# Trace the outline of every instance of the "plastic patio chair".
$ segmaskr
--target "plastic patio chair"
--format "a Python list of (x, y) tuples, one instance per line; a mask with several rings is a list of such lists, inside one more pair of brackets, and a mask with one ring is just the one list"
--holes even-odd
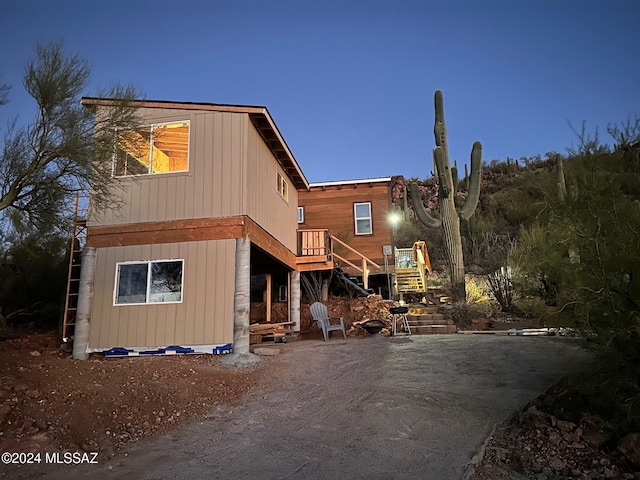
[[(346, 335), (343, 317), (329, 317), (327, 307), (323, 304), (319, 302), (315, 302), (310, 306), (310, 310), (313, 320), (317, 322), (319, 329), (323, 331), (324, 340), (327, 341), (329, 337), (329, 333), (333, 331), (342, 331), (343, 335), (346, 341)], [(335, 323), (331, 324), (331, 320), (339, 320), (339, 324)]]

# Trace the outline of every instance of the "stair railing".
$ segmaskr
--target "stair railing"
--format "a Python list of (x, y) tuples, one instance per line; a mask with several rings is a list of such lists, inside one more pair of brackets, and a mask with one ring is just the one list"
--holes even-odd
[(361, 263), (361, 267), (356, 266), (355, 264), (347, 260), (333, 251), (333, 256), (342, 262), (347, 264), (362, 274), (363, 280), (363, 286), (366, 291), (368, 288), (368, 276), (370, 272), (369, 265), (375, 268), (379, 271), (382, 267), (371, 260), (338, 238), (331, 234), (331, 239), (344, 247), (348, 250), (360, 257)]

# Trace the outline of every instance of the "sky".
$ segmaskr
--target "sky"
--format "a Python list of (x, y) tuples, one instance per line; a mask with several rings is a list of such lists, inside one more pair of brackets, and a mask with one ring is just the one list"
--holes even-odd
[(450, 158), (465, 164), (475, 140), (483, 143), (483, 159), (487, 162), (560, 152), (578, 144), (571, 126), (579, 131), (584, 121), (589, 132), (597, 130), (607, 144), (606, 125), (625, 122), (640, 114), (640, 0), (481, 0), (422, 1), (190, 0), (0, 0), (0, 83), (12, 85), (8, 104), (0, 108), (0, 127), (17, 116), (19, 124), (32, 120), (34, 105), (22, 87), (23, 68), (34, 56), (37, 44), (62, 40), (66, 51), (87, 58), (93, 70), (86, 95), (91, 96), (116, 83), (134, 84), (147, 99), (266, 106), (309, 182), (400, 176), (422, 178), (431, 176), (435, 89), (443, 90)]

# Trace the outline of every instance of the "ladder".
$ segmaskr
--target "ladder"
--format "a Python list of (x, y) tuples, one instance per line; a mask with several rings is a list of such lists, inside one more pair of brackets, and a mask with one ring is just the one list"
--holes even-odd
[(75, 200), (72, 235), (69, 253), (69, 262), (66, 295), (62, 326), (62, 343), (67, 345), (71, 344), (74, 332), (78, 303), (82, 254), (86, 238), (86, 214), (87, 210), (86, 201), (86, 197), (81, 197), (78, 193)]

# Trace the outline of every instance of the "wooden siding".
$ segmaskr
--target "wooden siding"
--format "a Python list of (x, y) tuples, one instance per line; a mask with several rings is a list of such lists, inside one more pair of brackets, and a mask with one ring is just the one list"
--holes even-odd
[[(367, 183), (336, 186), (313, 187), (308, 191), (299, 191), (299, 205), (304, 207), (304, 222), (297, 225), (299, 229), (315, 229), (326, 228), (332, 234), (380, 265), (384, 265), (383, 245), (392, 245), (392, 234), (388, 219), (390, 207), (390, 188), (388, 183)], [(373, 235), (355, 235), (354, 204), (371, 202), (372, 224)], [(336, 252), (348, 260), (360, 265), (360, 260), (356, 255), (344, 248), (336, 247)]]
[(247, 115), (238, 113), (202, 112), (147, 108), (140, 111), (140, 115), (151, 123), (185, 120), (190, 122), (189, 172), (158, 174), (119, 178), (119, 207), (108, 211), (91, 211), (88, 225), (110, 225), (188, 219), (224, 217), (242, 214), (243, 204), (242, 200), (245, 169), (245, 152), (244, 145), (245, 129), (250, 125)]
[[(291, 180), (255, 128), (248, 115), (243, 113), (215, 112), (157, 108), (143, 108), (139, 114), (151, 123), (185, 120), (190, 122), (189, 172), (124, 177), (117, 180), (122, 187), (119, 191), (119, 207), (106, 211), (91, 211), (88, 221), (89, 227), (218, 218), (247, 215), (291, 251), (296, 251), (297, 191)], [(289, 185), (287, 202), (279, 195), (276, 182), (278, 172), (285, 177)]]
[[(114, 347), (152, 347), (176, 345), (199, 345), (233, 343), (233, 320), (235, 249), (235, 239), (211, 241), (101, 248), (97, 249), (97, 262), (91, 318), (89, 349), (106, 349)], [(162, 259), (184, 259), (183, 302), (178, 304), (113, 305), (116, 266), (116, 262), (156, 260)]]
[[(246, 198), (245, 213), (272, 235), (291, 251), (295, 253), (297, 246), (297, 237), (296, 233), (297, 217), (298, 193), (292, 182), (281, 165), (275, 159), (255, 128), (247, 128), (247, 167), (245, 197)], [(278, 172), (288, 183), (288, 200), (283, 199), (277, 188), (277, 178)]]

